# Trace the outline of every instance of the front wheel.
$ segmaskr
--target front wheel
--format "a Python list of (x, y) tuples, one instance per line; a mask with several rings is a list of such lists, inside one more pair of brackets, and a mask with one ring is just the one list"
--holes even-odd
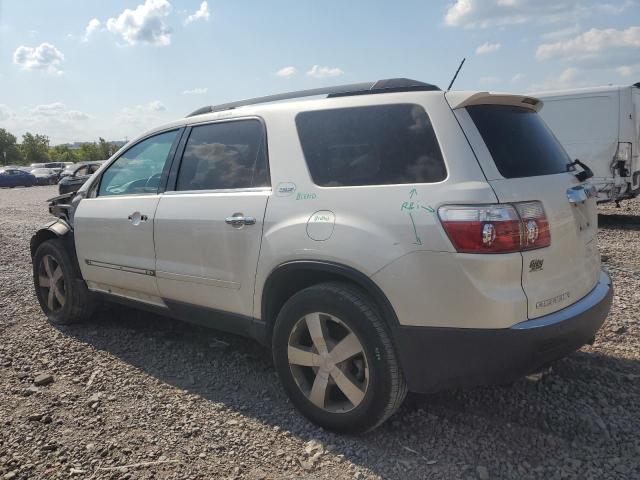
[(81, 322), (89, 318), (93, 310), (94, 302), (91, 294), (82, 280), (76, 273), (71, 257), (59, 239), (52, 239), (42, 243), (38, 248), (33, 258), (33, 278), (36, 295), (43, 311), (51, 323), (61, 325)]
[(364, 292), (351, 284), (332, 282), (312, 286), (297, 293), (286, 302), (276, 319), (272, 342), (274, 362), (285, 391), (298, 410), (316, 424), (333, 431), (348, 433), (361, 433), (373, 429), (392, 415), (401, 404), (407, 392), (406, 386), (386, 327), (377, 308)]

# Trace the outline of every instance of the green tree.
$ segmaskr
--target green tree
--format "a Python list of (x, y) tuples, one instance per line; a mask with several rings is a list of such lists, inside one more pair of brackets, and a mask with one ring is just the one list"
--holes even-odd
[(22, 164), (24, 160), (20, 150), (16, 142), (16, 137), (3, 128), (0, 128), (0, 164)]
[(35, 163), (46, 162), (50, 160), (48, 152), (49, 148), (49, 139), (46, 135), (36, 134), (34, 135), (28, 132), (23, 135), (21, 147), (22, 153), (27, 163)]
[(118, 150), (117, 146), (111, 143), (106, 141), (104, 138), (100, 137), (99, 140), (98, 148), (100, 152), (101, 158), (99, 159), (108, 159)]
[(49, 149), (49, 155), (52, 161), (57, 162), (77, 162), (78, 158), (75, 152), (70, 149), (68, 145), (62, 144), (64, 145), (57, 145)]
[(79, 150), (79, 155), (82, 161), (94, 161), (103, 159), (101, 156), (100, 147), (95, 143), (82, 143)]

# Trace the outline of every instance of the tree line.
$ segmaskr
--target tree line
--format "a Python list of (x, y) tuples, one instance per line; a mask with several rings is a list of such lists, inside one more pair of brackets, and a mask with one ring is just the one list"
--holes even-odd
[(22, 137), (22, 143), (17, 143), (17, 137), (3, 128), (0, 128), (0, 164), (13, 165), (28, 165), (32, 163), (59, 162), (80, 162), (102, 160), (107, 159), (120, 148), (115, 144), (108, 142), (101, 137), (98, 142), (90, 142), (82, 143), (78, 149), (72, 149), (67, 145), (58, 145), (51, 147), (49, 138), (45, 135), (27, 132)]

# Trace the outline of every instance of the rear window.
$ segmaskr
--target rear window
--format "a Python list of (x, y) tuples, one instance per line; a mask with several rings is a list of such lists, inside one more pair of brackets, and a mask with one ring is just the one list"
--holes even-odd
[(408, 104), (395, 104), (304, 112), (297, 115), (296, 124), (305, 158), (315, 185), (328, 187), (420, 183), (440, 182), (446, 178), (446, 170), (440, 149), (428, 115), (421, 106)]
[(570, 159), (561, 145), (541, 118), (536, 112), (526, 108), (503, 105), (478, 105), (466, 107), (481, 135), (501, 175), (506, 178), (516, 178), (555, 174), (568, 171)]

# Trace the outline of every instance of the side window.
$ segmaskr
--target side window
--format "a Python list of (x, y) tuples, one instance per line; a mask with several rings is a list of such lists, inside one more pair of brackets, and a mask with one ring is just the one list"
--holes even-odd
[(129, 149), (114, 162), (102, 175), (98, 191), (98, 196), (128, 195), (137, 194), (153, 194), (157, 193), (163, 169), (178, 131), (170, 131), (146, 139), (138, 143)]
[(87, 175), (88, 171), (88, 169), (87, 166), (79, 168), (74, 175), (78, 177)]
[(88, 174), (92, 174), (96, 172), (99, 169), (100, 165), (90, 165), (88, 170)]
[(328, 187), (344, 186), (377, 185), (439, 182), (446, 178), (446, 170), (440, 148), (427, 113), (421, 106), (409, 104), (393, 104), (303, 112), (296, 116), (296, 125), (306, 161), (315, 184)]
[(177, 178), (176, 190), (207, 190), (247, 188), (269, 186), (270, 182), (267, 161), (265, 132), (262, 123), (257, 120), (239, 120), (198, 126), (193, 128), (185, 147)]

